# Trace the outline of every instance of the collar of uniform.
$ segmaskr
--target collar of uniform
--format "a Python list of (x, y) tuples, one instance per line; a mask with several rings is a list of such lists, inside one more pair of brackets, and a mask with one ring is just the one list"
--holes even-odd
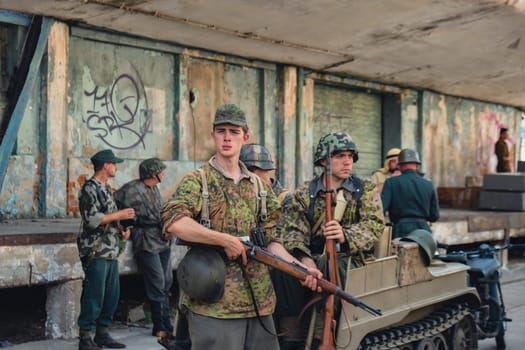
[[(229, 176), (227, 175), (225, 171), (218, 163), (215, 156), (212, 156), (208, 162), (210, 166), (217, 170), (218, 172), (226, 178), (234, 180)], [(247, 168), (243, 163), (239, 161), (239, 165), (241, 170), (241, 177), (240, 179), (248, 178), (251, 182), (253, 182), (249, 172)]]
[(402, 170), (402, 174), (416, 174), (416, 170), (411, 169), (407, 169), (403, 171)]
[[(314, 197), (318, 195), (319, 192), (325, 192), (325, 188), (324, 184), (322, 180), (325, 174), (321, 174), (321, 175), (313, 180), (311, 180), (315, 182), (315, 186), (314, 191), (313, 193)], [(336, 189), (336, 192), (340, 190), (340, 189), (344, 189), (347, 191), (351, 192), (355, 192), (356, 188), (352, 180), (352, 175), (350, 175), (343, 183), (340, 187)]]

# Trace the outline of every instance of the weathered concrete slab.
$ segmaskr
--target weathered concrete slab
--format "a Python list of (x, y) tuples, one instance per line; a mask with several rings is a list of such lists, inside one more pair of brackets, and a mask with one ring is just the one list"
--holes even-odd
[(467, 218), (468, 224), (468, 232), (475, 232), (495, 230), (502, 228), (508, 227), (509, 217), (506, 215), (478, 215), (474, 216), (470, 216)]
[[(50, 220), (40, 219), (38, 220), (11, 220), (0, 223), (0, 256), (2, 256), (2, 263), (0, 267), (0, 288), (5, 288), (62, 282), (83, 278), (83, 273), (78, 254), (76, 242), (81, 221), (77, 219), (66, 219)], [(119, 258), (120, 273), (124, 275), (140, 273), (133, 255), (132, 244), (128, 240), (125, 250)], [(186, 247), (178, 246), (172, 241), (172, 262), (173, 270), (177, 267), (186, 250)]]

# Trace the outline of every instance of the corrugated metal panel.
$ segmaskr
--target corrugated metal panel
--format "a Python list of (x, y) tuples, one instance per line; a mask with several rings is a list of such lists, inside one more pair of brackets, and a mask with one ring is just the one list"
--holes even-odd
[(336, 131), (344, 131), (350, 134), (357, 146), (359, 153), (359, 160), (354, 166), (353, 173), (363, 177), (369, 177), (373, 171), (381, 165), (382, 161), (381, 148), (382, 144), (381, 135), (381, 95), (373, 94), (332, 86), (316, 84), (315, 88), (314, 109), (314, 148), (319, 138), (329, 132)]

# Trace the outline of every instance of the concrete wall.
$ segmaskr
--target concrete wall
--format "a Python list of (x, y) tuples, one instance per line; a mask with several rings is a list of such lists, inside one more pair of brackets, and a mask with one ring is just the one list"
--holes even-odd
[[(437, 186), (463, 186), (465, 177), (493, 171), (495, 165), (492, 151), (499, 127), (505, 123), (513, 132), (514, 140), (518, 140), (520, 112), (513, 108), (359, 80), (309, 72), (300, 68), (228, 56), (83, 28), (72, 27), (56, 21), (48, 39), (48, 50), (40, 82), (32, 93), (19, 131), (15, 152), (11, 157), (0, 195), (0, 218), (69, 217), (78, 215), (77, 195), (81, 185), (93, 173), (89, 159), (98, 149), (111, 148), (124, 160), (112, 184), (116, 188), (137, 176), (138, 163), (145, 158), (156, 156), (166, 161), (169, 171), (160, 187), (164, 199), (169, 198), (181, 176), (205, 162), (213, 153), (213, 145), (209, 137), (215, 108), (226, 102), (237, 103), (246, 112), (251, 131), (251, 141), (265, 144), (276, 157), (279, 180), (287, 187), (294, 188), (313, 175), (312, 159), (316, 140), (314, 136), (314, 113), (315, 85), (317, 81), (376, 94), (387, 94), (393, 100), (399, 95), (400, 121), (392, 124), (397, 126), (380, 133), (390, 140), (401, 139), (401, 147), (414, 147), (422, 153), (424, 170)], [(357, 140), (364, 135), (354, 135)]]
[(460, 187), (465, 186), (465, 176), (476, 176), (495, 172), (496, 164), (496, 158), (494, 154), (494, 144), (498, 140), (500, 127), (505, 126), (509, 128), (514, 146), (514, 154), (516, 154), (520, 140), (520, 125), (522, 113), (515, 108), (426, 92), (424, 92), (422, 104), (422, 141), (424, 169), (436, 186), (451, 187)]

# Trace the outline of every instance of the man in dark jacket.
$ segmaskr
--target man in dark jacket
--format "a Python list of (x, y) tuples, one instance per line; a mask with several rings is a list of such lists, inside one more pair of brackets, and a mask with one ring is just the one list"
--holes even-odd
[(428, 222), (436, 222), (440, 217), (437, 193), (432, 182), (418, 174), (417, 169), (421, 162), (418, 153), (414, 150), (406, 148), (402, 150), (399, 155), (399, 166), (402, 173), (400, 176), (390, 178), (386, 180), (381, 195), (384, 211), (388, 212), (390, 220), (393, 225), (393, 231), (392, 238), (403, 237), (417, 229), (422, 229), (431, 231)]
[[(152, 334), (158, 338), (164, 345), (172, 342), (173, 325), (170, 319), (170, 308), (169, 299), (173, 278), (173, 270), (171, 264), (170, 235), (163, 236), (162, 232), (160, 212), (162, 200), (158, 186), (164, 175), (165, 165), (159, 158), (150, 158), (141, 162), (139, 166), (139, 178), (131, 181), (122, 186), (115, 194), (116, 203), (120, 207), (131, 207), (135, 209), (136, 219), (132, 226), (131, 238), (133, 245), (133, 250), (143, 274), (144, 284), (147, 297), (150, 303), (153, 325)], [(167, 348), (175, 348), (174, 345)]]

